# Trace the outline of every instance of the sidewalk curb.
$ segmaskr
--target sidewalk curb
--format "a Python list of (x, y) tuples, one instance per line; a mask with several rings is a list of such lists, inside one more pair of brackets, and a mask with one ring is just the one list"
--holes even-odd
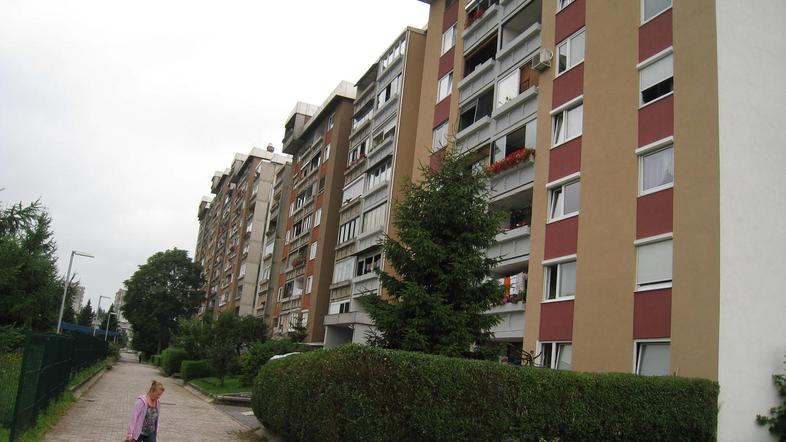
[(79, 384), (69, 388), (69, 389), (76, 399), (80, 399), (84, 394), (88, 392), (90, 388), (102, 378), (107, 371), (107, 367), (104, 367), (85, 380)]
[(215, 398), (211, 394), (203, 390), (199, 387), (195, 385), (188, 382), (183, 382), (181, 385), (188, 391), (202, 400), (208, 403), (215, 403)]

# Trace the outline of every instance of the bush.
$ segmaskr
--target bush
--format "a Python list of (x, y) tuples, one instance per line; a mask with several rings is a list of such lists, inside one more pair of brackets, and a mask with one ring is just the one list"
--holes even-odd
[(119, 359), (120, 355), (120, 345), (114, 342), (109, 342), (108, 347), (108, 356), (114, 357)]
[(188, 381), (194, 379), (209, 377), (213, 375), (212, 367), (209, 360), (185, 360), (181, 363), (180, 370), (181, 377), (184, 381)]
[(152, 364), (155, 366), (160, 366), (161, 355), (153, 355), (150, 360), (151, 364)]
[(672, 377), (645, 377), (629, 374), (590, 374), (511, 366), (489, 362), (349, 345), (330, 350), (322, 350), (269, 362), (262, 367), (253, 390), (252, 406), (255, 414), (265, 426), (288, 440), (333, 441), (465, 441), (488, 440), (500, 441), (577, 440), (628, 441), (633, 440), (662, 441), (699, 441), (716, 440), (718, 384), (709, 380)]
[(178, 371), (183, 360), (184, 360), (188, 357), (186, 351), (183, 349), (174, 347), (170, 347), (161, 352), (160, 364), (167, 376), (169, 376)]
[(21, 349), (25, 339), (25, 332), (21, 329), (8, 325), (6, 326), (0, 326), (0, 353), (11, 353)]
[(4, 426), (9, 427), (12, 420), (21, 367), (22, 357), (21, 351), (13, 353), (0, 353), (0, 427)]
[(272, 356), (296, 352), (302, 352), (307, 349), (303, 344), (287, 339), (276, 339), (262, 343), (258, 343), (251, 348), (248, 353), (241, 356), (241, 383), (245, 386), (252, 386), (257, 375), (260, 369)]

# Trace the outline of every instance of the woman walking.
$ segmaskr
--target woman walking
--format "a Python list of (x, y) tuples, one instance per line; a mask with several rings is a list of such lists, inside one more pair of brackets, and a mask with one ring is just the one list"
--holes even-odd
[(153, 380), (151, 385), (147, 394), (139, 396), (136, 401), (131, 415), (129, 421), (126, 441), (149, 442), (156, 442), (156, 437), (158, 429), (160, 407), (159, 400), (165, 389), (162, 383), (155, 380)]

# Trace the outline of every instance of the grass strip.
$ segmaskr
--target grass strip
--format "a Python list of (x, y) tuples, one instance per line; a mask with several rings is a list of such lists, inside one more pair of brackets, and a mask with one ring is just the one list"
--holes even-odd
[(246, 387), (242, 385), (239, 376), (229, 376), (225, 378), (224, 386), (221, 388), (219, 378), (215, 377), (208, 377), (191, 380), (190, 383), (194, 384), (211, 394), (230, 394), (235, 393), (250, 392), (250, 387)]

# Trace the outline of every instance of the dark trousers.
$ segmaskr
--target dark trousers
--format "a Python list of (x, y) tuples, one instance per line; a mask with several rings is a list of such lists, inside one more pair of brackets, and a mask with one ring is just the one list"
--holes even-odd
[(137, 438), (137, 442), (156, 442), (156, 432), (154, 432), (149, 435), (140, 435), (138, 439)]

